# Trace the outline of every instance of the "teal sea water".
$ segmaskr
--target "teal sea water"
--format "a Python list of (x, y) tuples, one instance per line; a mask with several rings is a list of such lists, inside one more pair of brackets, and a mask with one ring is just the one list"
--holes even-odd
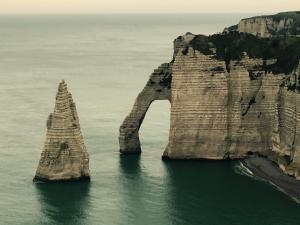
[[(141, 139), (143, 152), (141, 156), (119, 156), (118, 145), (118, 129), (123, 119), (129, 112), (136, 96), (143, 87), (153, 69), (162, 63), (170, 61), (173, 53), (172, 42), (174, 38), (188, 31), (195, 33), (207, 34), (220, 31), (226, 26), (237, 23), (239, 19), (249, 15), (238, 14), (234, 15), (182, 15), (94, 15), (0, 16), (0, 225), (54, 225), (58, 224), (77, 225), (204, 225), (300, 225), (300, 205), (270, 185), (240, 174), (237, 162), (189, 162), (179, 161), (165, 162), (160, 159), (167, 143), (168, 137), (170, 104), (166, 101), (156, 102), (152, 105), (141, 128)], [(76, 102), (86, 146), (90, 154), (90, 166), (92, 177), (91, 183), (39, 184), (31, 183), (33, 178), (45, 138), (47, 116), (53, 109), (57, 85), (62, 78), (66, 80)]]

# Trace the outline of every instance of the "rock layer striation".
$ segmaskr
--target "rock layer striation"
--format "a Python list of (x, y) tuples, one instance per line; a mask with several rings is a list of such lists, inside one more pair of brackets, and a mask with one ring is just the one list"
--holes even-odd
[(139, 94), (129, 115), (125, 119), (123, 123), (120, 128), (119, 142), (120, 146), (120, 152), (128, 154), (133, 153), (140, 153), (141, 151), (139, 136), (139, 130), (148, 109), (151, 104), (154, 100), (171, 100), (171, 83), (172, 75), (171, 71), (172, 63), (164, 63), (154, 70), (149, 79), (145, 87)]
[(73, 101), (71, 93), (68, 92), (66, 83), (63, 80), (59, 85), (55, 105), (54, 112), (50, 114), (47, 123), (47, 132), (46, 139), (34, 180), (35, 181), (62, 181), (85, 180), (90, 179), (89, 162), (89, 155), (84, 144), (83, 137), (80, 130), (79, 119), (77, 113), (75, 104)]

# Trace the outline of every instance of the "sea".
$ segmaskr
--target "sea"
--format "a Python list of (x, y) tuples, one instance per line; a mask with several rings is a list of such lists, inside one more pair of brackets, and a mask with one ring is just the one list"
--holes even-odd
[[(150, 107), (140, 131), (142, 154), (138, 156), (124, 156), (119, 153), (118, 137), (120, 124), (129, 113), (136, 97), (143, 88), (153, 70), (163, 63), (171, 61), (173, 53), (173, 40), (180, 35), (190, 32), (197, 34), (210, 34), (222, 31), (224, 27), (238, 23), (239, 19), (255, 15), (250, 14), (111, 14), (89, 15), (0, 15), (0, 225), (177, 225), (300, 225), (300, 204), (268, 183), (243, 174), (238, 162), (190, 161), (162, 161), (161, 156), (167, 144), (170, 121), (170, 103), (166, 101), (155, 101)], [(91, 182), (79, 183), (32, 183), (45, 140), (47, 116), (53, 111), (58, 84), (62, 79), (66, 81), (76, 103), (85, 144), (90, 155)]]

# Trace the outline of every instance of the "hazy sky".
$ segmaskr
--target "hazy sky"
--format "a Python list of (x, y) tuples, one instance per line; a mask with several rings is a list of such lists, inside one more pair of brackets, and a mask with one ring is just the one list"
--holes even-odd
[(146, 12), (153, 13), (161, 13), (165, 12), (170, 13), (174, 12), (187, 13), (226, 12), (224, 13), (235, 12), (274, 12), (296, 10), (300, 10), (300, 0), (0, 0), (0, 13), (142, 13)]

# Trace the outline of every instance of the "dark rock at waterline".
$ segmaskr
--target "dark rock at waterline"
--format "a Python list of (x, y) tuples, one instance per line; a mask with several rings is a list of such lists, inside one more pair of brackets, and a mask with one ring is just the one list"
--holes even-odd
[(61, 179), (51, 180), (44, 178), (36, 176), (33, 178), (33, 182), (37, 182), (50, 183), (58, 183), (75, 182), (79, 181), (82, 182), (89, 182), (90, 180), (90, 176), (82, 176), (77, 178)]

